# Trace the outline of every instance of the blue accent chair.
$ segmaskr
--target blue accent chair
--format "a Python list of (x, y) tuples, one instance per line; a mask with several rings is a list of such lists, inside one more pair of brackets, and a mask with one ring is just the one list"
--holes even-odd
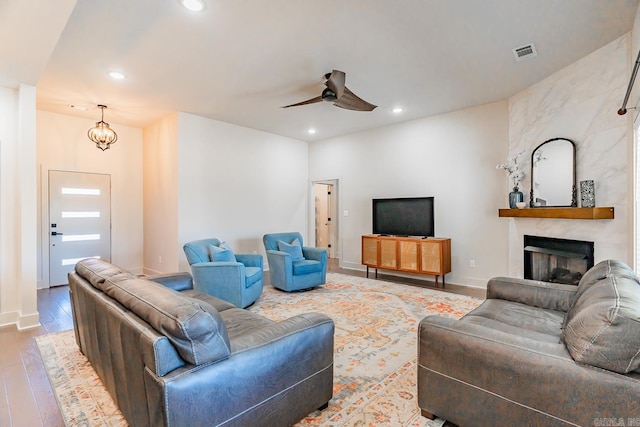
[[(304, 246), (301, 234), (297, 232), (265, 234), (263, 240), (269, 266), (270, 282), (274, 287), (286, 291), (294, 291), (308, 289), (324, 284), (326, 280), (327, 259), (328, 255), (325, 249)], [(278, 242), (292, 243), (296, 238), (300, 241), (303, 259), (295, 261), (290, 253), (279, 250)]]
[(194, 289), (227, 301), (240, 308), (244, 308), (254, 303), (261, 295), (263, 288), (263, 257), (259, 254), (231, 254), (232, 260), (235, 255), (235, 261), (212, 261), (212, 246), (220, 247), (221, 241), (215, 238), (210, 238), (186, 243), (183, 247), (186, 257), (191, 267), (194, 285)]

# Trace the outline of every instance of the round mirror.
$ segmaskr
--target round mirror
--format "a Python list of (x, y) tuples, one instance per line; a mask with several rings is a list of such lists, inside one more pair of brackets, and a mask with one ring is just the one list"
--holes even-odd
[(571, 140), (563, 138), (555, 138), (546, 141), (538, 146), (532, 153), (531, 164), (531, 182), (530, 207), (577, 207), (577, 200), (575, 180), (575, 144)]

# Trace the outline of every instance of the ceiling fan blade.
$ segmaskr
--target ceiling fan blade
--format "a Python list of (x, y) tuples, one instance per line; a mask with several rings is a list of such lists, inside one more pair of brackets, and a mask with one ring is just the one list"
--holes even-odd
[(341, 98), (345, 89), (345, 73), (341, 71), (337, 70), (333, 70), (326, 83), (326, 86), (333, 91), (336, 95), (339, 100)]
[(369, 103), (360, 98), (347, 88), (345, 86), (343, 96), (333, 103), (338, 107), (350, 110), (359, 111), (371, 111), (378, 107), (377, 106)]
[(322, 102), (323, 100), (322, 96), (319, 96), (308, 100), (293, 104), (285, 106), (280, 107), (282, 108), (286, 108), (298, 106), (306, 105), (319, 102)]

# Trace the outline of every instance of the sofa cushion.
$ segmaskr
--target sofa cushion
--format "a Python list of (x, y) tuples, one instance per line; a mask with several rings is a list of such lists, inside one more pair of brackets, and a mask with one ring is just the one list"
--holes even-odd
[(638, 282), (638, 278), (633, 270), (623, 262), (615, 260), (606, 260), (600, 262), (586, 272), (579, 282), (577, 291), (573, 298), (574, 303), (578, 300), (583, 293), (593, 285), (601, 280), (613, 275), (620, 277), (626, 277)]
[(562, 338), (575, 361), (621, 373), (626, 373), (640, 368), (640, 287), (636, 281), (625, 274), (621, 276), (611, 275), (590, 285), (577, 300), (567, 316), (568, 320), (562, 334)]
[(278, 241), (278, 250), (284, 252), (288, 253), (292, 257), (292, 261), (298, 261), (304, 259), (301, 245), (300, 240), (297, 238), (290, 243), (282, 241)]
[(102, 290), (108, 295), (148, 323), (158, 332), (166, 336), (176, 348), (181, 357), (189, 363), (196, 365), (224, 359), (230, 355), (230, 344), (224, 324), (217, 310), (205, 301), (188, 297), (154, 282), (142, 279), (120, 276), (106, 279)]
[(232, 250), (229, 246), (225, 244), (221, 244), (220, 246), (210, 245), (209, 250), (210, 248), (210, 260), (213, 262), (237, 262), (235, 255)]
[(133, 274), (126, 270), (111, 264), (103, 260), (95, 258), (87, 258), (78, 262), (75, 267), (76, 272), (83, 278), (91, 283), (91, 285), (99, 289), (106, 279), (118, 275), (124, 275), (130, 277), (135, 277)]
[(476, 324), (495, 330), (531, 340), (556, 344), (560, 342), (561, 327), (565, 312), (531, 306), (517, 302), (497, 299), (487, 299), (482, 304), (462, 318), (460, 322)]
[(575, 312), (574, 308), (577, 302), (586, 291), (592, 286), (602, 280), (611, 276), (624, 277), (635, 281), (640, 284), (634, 271), (623, 262), (615, 260), (606, 260), (600, 262), (586, 272), (578, 284), (578, 288), (572, 299), (571, 304), (563, 323), (563, 329), (565, 329), (570, 320), (575, 316)]
[(236, 308), (236, 306), (226, 301), (208, 294), (206, 294), (196, 290), (191, 289), (180, 292), (181, 294), (195, 299), (201, 300), (209, 304), (213, 307), (220, 313), (228, 309), (232, 308)]

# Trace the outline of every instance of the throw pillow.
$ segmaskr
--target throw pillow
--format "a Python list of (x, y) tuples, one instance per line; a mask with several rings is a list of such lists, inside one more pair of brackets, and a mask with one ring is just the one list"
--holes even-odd
[(630, 277), (611, 275), (593, 284), (584, 291), (571, 310), (573, 315), (562, 332), (562, 338), (569, 352), (575, 361), (597, 367), (624, 374), (640, 368), (640, 288), (637, 282)]
[(570, 308), (565, 317), (562, 328), (563, 330), (575, 315), (575, 307), (582, 296), (588, 289), (602, 280), (612, 276), (627, 278), (634, 281), (639, 284), (637, 276), (634, 271), (623, 262), (615, 260), (605, 260), (600, 262), (586, 272), (580, 280), (577, 290), (572, 299)]
[(287, 252), (292, 257), (292, 261), (299, 261), (304, 259), (301, 245), (300, 240), (297, 238), (290, 243), (282, 241), (278, 241), (278, 247), (279, 251)]
[(212, 245), (210, 247), (210, 260), (213, 262), (237, 262), (235, 255), (229, 246), (225, 243), (221, 243), (220, 246), (216, 246)]

